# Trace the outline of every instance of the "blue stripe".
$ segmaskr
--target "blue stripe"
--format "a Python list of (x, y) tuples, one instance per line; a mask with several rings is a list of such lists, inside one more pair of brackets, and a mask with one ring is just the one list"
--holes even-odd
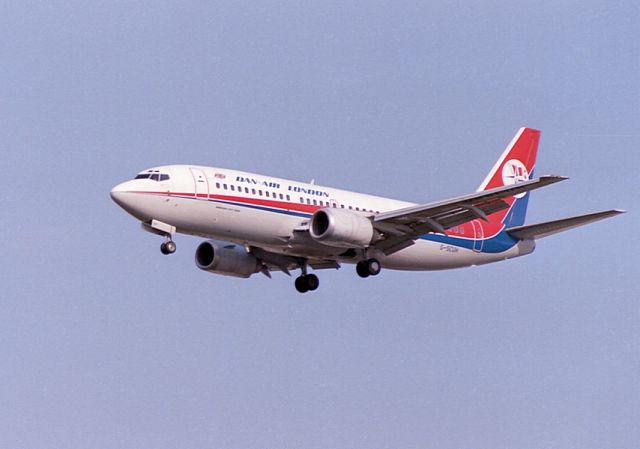
[(419, 237), (420, 239), (464, 248), (472, 250), (476, 247), (481, 246), (481, 253), (500, 253), (508, 250), (517, 244), (518, 240), (511, 237), (508, 233), (503, 230), (494, 237), (483, 239), (481, 245), (476, 239), (466, 239), (438, 234), (425, 234)]

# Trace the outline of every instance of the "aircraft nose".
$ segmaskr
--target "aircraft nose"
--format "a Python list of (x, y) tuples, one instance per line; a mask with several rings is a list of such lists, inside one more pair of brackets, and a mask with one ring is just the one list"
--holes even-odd
[(132, 190), (131, 181), (128, 181), (121, 183), (112, 188), (110, 195), (113, 201), (125, 210), (129, 211), (132, 206)]
[(110, 193), (112, 200), (122, 207), (124, 202), (124, 198), (126, 194), (126, 182), (117, 185), (113, 187)]
[(139, 193), (140, 190), (140, 186), (138, 182), (134, 180), (130, 180), (117, 185), (111, 189), (110, 195), (113, 201), (124, 210), (141, 221), (148, 221), (153, 214), (154, 202), (150, 202), (148, 197)]

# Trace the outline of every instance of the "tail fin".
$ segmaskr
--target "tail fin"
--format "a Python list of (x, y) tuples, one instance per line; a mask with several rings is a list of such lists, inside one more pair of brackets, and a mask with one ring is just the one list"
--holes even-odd
[[(514, 137), (477, 190), (479, 192), (494, 188), (517, 183), (530, 179), (534, 171), (540, 135), (540, 131), (530, 128), (520, 128)], [(524, 224), (529, 196), (528, 192), (504, 200), (510, 205), (510, 208), (490, 216), (490, 221), (500, 221), (507, 227), (520, 226)]]

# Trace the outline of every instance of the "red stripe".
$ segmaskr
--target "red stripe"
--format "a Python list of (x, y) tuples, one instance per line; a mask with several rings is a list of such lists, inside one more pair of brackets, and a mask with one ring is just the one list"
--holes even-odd
[(240, 197), (234, 196), (218, 195), (196, 194), (192, 192), (177, 192), (155, 191), (132, 191), (132, 193), (138, 193), (158, 195), (165, 195), (179, 197), (210, 199), (243, 203), (300, 212), (311, 214), (324, 206), (278, 201), (265, 200), (257, 198)]

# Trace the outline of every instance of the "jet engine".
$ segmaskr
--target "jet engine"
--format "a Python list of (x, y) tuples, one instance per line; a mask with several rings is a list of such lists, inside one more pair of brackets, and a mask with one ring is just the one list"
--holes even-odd
[(375, 233), (371, 220), (368, 218), (346, 210), (325, 208), (316, 211), (312, 217), (310, 227), (310, 233), (313, 238), (326, 245), (335, 247), (346, 248), (363, 248), (369, 246), (374, 239)]
[(247, 278), (259, 271), (260, 264), (257, 258), (246, 251), (244, 247), (232, 243), (209, 240), (201, 243), (197, 248), (195, 254), (195, 260), (197, 267), (205, 271), (221, 275)]

